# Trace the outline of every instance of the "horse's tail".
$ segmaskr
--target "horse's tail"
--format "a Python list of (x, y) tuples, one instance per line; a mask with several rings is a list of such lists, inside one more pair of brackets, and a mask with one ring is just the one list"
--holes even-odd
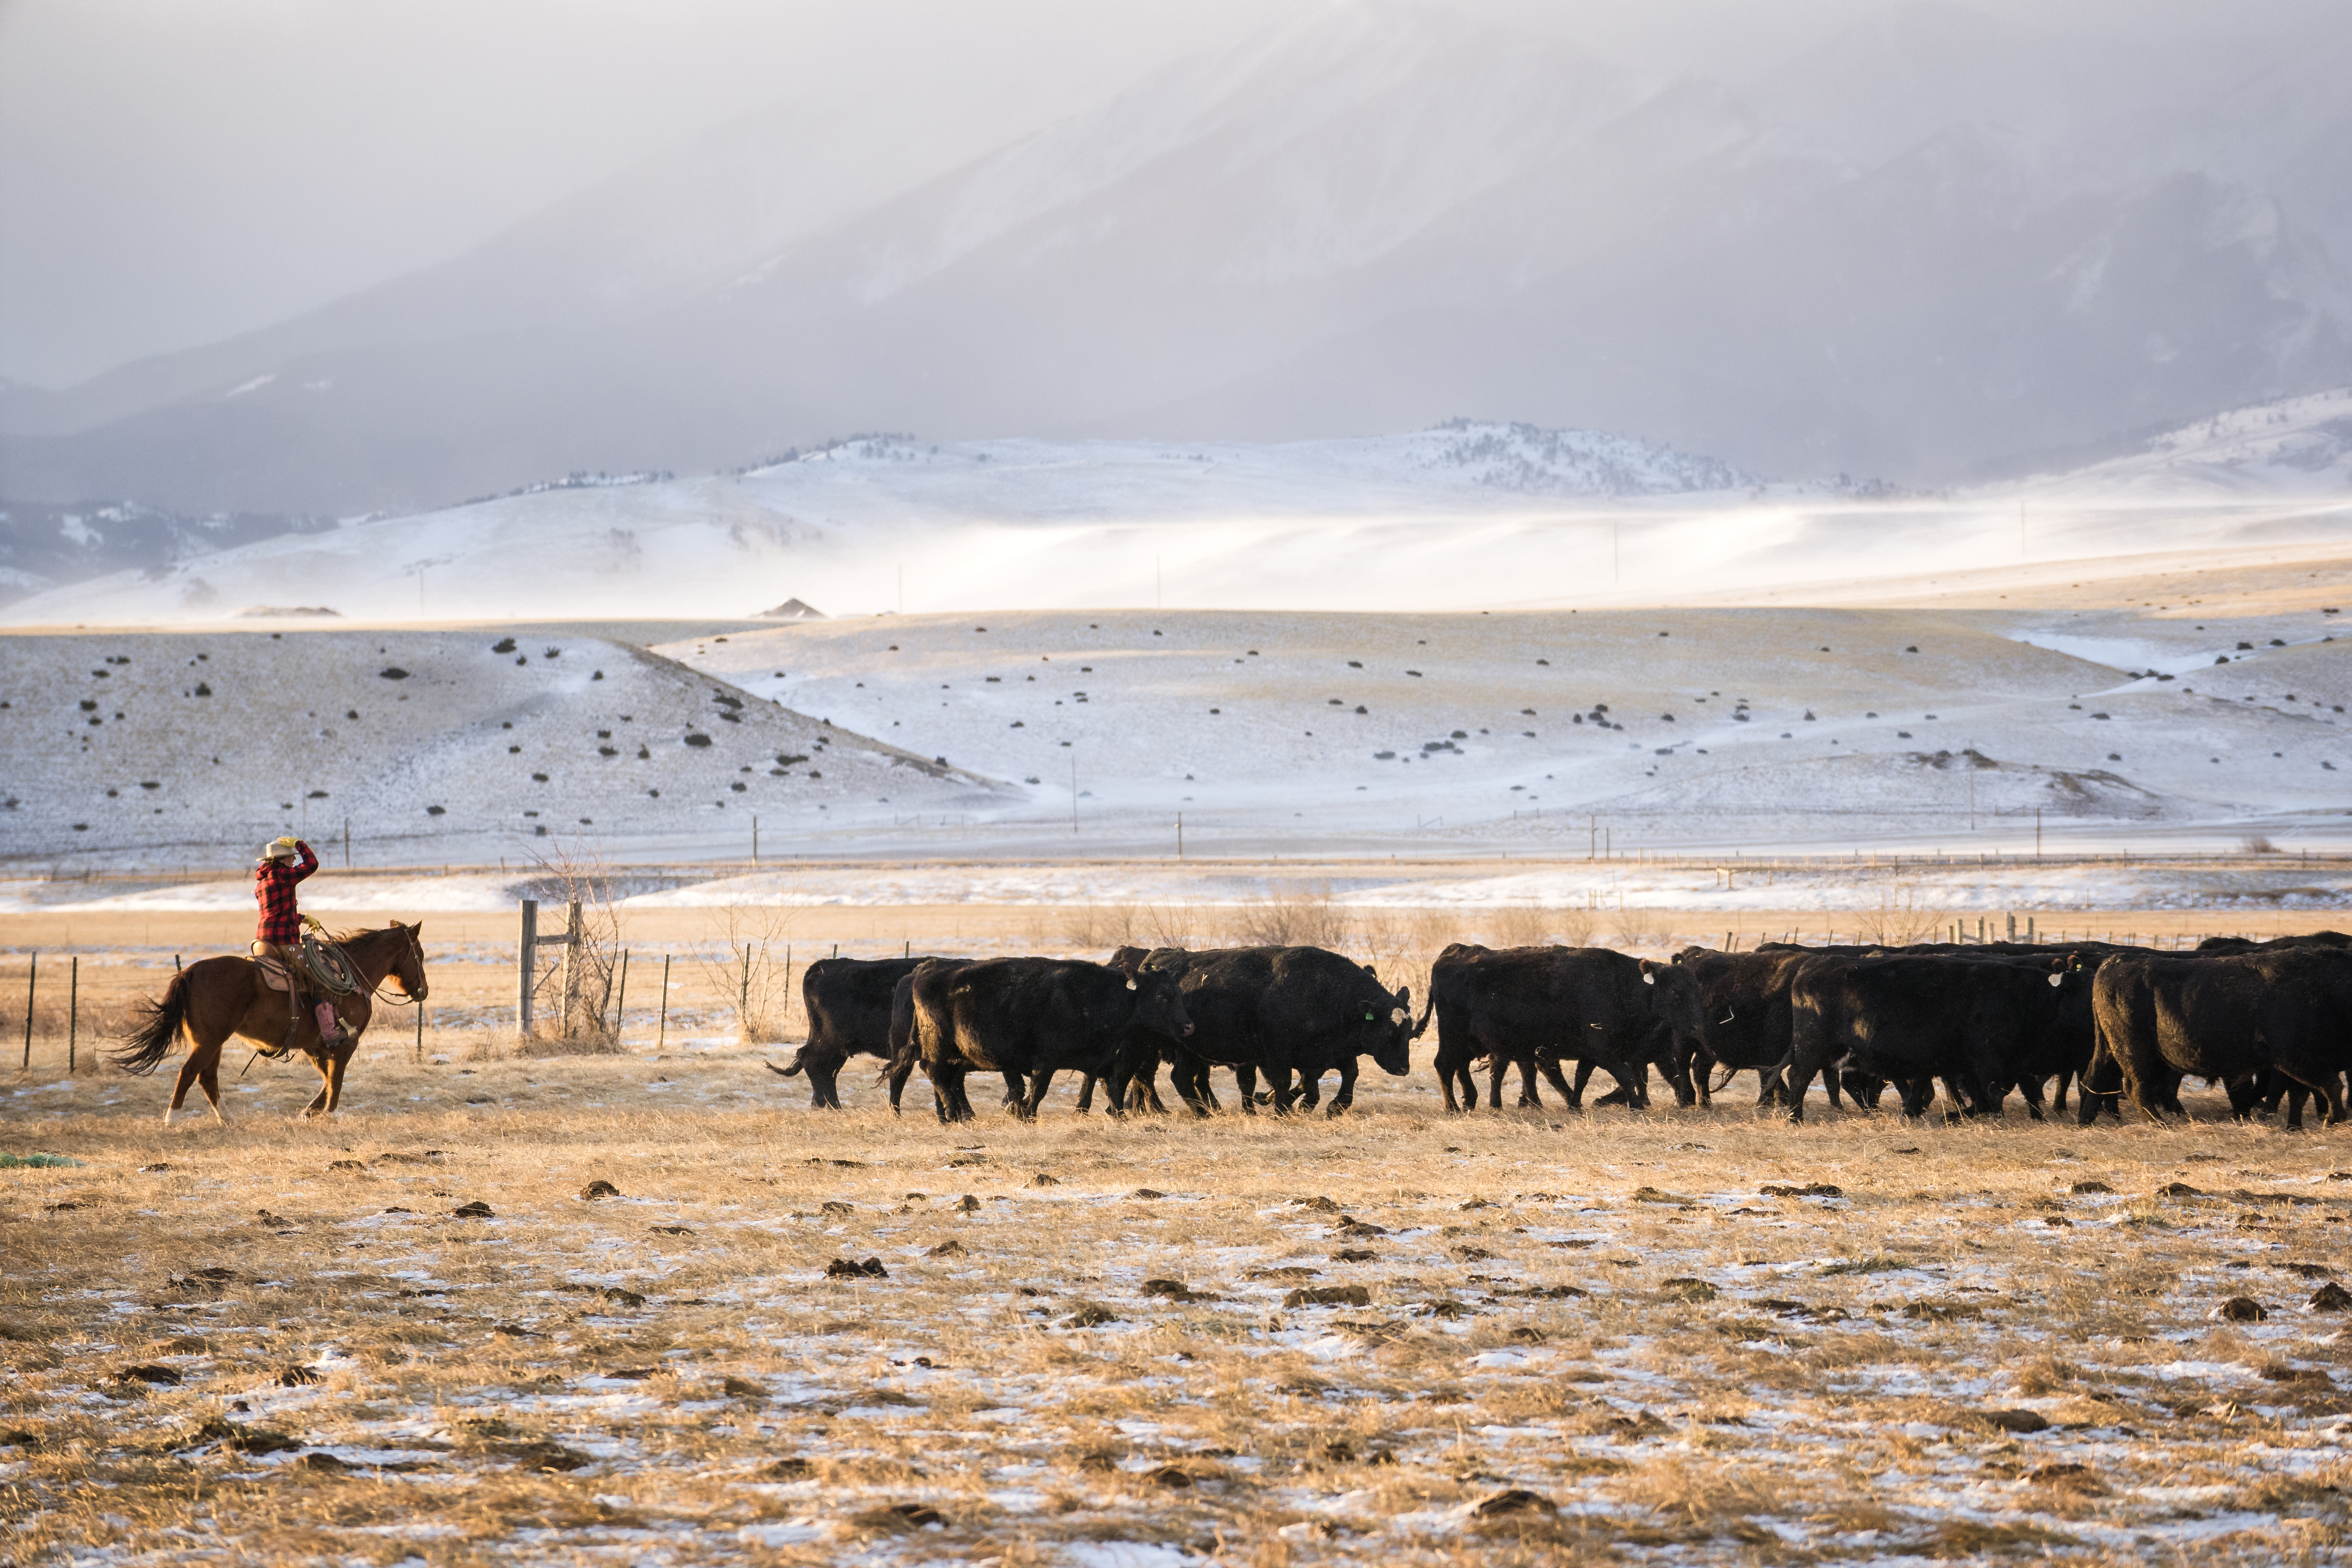
[(145, 1020), (111, 1053), (115, 1065), (127, 1073), (143, 1076), (152, 1072), (172, 1053), (186, 1018), (186, 973), (174, 974), (160, 1001), (144, 1002), (140, 1005)]

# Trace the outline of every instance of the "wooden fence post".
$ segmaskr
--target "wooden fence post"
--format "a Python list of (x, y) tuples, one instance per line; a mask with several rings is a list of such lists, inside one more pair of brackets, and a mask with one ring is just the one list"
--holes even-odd
[(68, 1077), (76, 1076), (78, 1070), (78, 984), (79, 954), (74, 954), (69, 962)]
[(672, 959), (670, 955), (665, 955), (657, 1027), (657, 1052), (661, 1050), (666, 1043), (667, 1013), (670, 984), (670, 970)]
[(614, 1044), (617, 1047), (620, 1041), (625, 1022), (625, 991), (629, 957), (629, 951), (625, 948), (622, 957), (613, 1025)]
[(26, 1005), (22, 1066), (21, 1070), (29, 1072), (30, 1047), (33, 1035), (35, 1000), (37, 989), (37, 951), (28, 957), (27, 996)]
[(577, 899), (567, 902), (565, 932), (563, 937), (559, 991), (562, 1014), (558, 1035), (568, 1040), (574, 1036), (581, 963), (582, 907)]
[(538, 942), (537, 932), (538, 904), (535, 900), (521, 900), (519, 952), (520, 976), (518, 1005), (518, 1040), (527, 1045), (532, 1036), (533, 994)]

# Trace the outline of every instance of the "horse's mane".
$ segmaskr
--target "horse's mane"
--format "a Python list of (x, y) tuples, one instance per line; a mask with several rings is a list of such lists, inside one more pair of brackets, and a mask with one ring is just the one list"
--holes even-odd
[(346, 945), (371, 937), (390, 932), (394, 927), (388, 926), (384, 928), (354, 928), (330, 933), (331, 940), (338, 945)]

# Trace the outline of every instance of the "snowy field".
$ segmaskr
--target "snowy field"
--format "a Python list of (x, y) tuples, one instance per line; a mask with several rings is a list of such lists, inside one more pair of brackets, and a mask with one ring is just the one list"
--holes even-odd
[[(21, 872), (205, 866), (281, 830), (308, 835), (339, 868), (348, 822), (353, 867), (525, 868), (557, 851), (635, 862), (720, 859), (772, 859), (1060, 861), (1173, 857), (1180, 815), (1188, 855), (1246, 858), (1525, 856), (1559, 862), (1662, 853), (1893, 852), (1949, 858), (2047, 851), (2216, 852), (2264, 834), (2292, 852), (2346, 847), (2352, 666), (2336, 639), (2345, 564), (2301, 558), (2206, 575), (2217, 601), (2059, 607), (1712, 608), (1391, 615), (1101, 611), (862, 618), (687, 636), (656, 626), (17, 633), (0, 647), (0, 855)], [(817, 872), (806, 897), (885, 899), (887, 883), (830, 889)]]

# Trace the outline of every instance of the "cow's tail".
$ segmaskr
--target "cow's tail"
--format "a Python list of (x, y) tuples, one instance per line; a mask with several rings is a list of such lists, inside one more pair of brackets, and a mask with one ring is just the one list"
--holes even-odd
[(779, 1067), (772, 1063), (762, 1063), (772, 1071), (787, 1078), (797, 1077), (802, 1073), (807, 1047), (804, 1044), (783, 1067)]
[(153, 1072), (172, 1052), (186, 1021), (186, 973), (173, 975), (161, 999), (139, 1004), (143, 1020), (111, 1054), (115, 1065), (126, 1073), (142, 1076)]
[(1422, 1017), (1412, 1026), (1411, 1037), (1416, 1039), (1422, 1037), (1429, 1023), (1434, 1008), (1434, 984), (1433, 981)]

